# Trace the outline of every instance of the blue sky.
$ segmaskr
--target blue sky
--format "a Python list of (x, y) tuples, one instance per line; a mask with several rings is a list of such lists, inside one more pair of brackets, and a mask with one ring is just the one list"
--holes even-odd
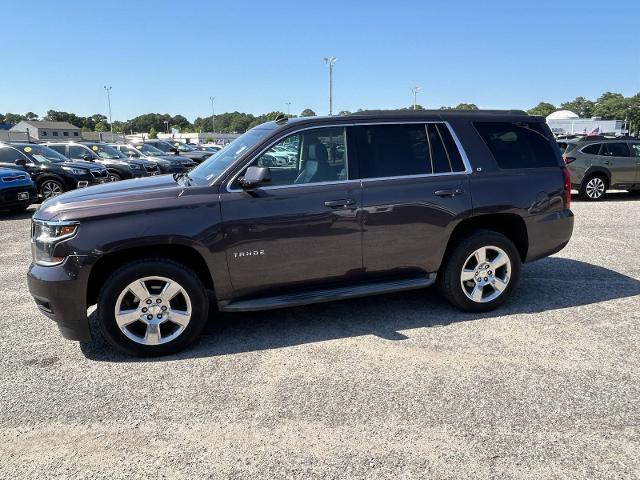
[(329, 55), (337, 56), (334, 78), (334, 111), (362, 108), (395, 108), (411, 104), (411, 85), (423, 87), (417, 101), (430, 109), (469, 101), (483, 108), (529, 108), (542, 100), (556, 104), (579, 95), (592, 98), (608, 90), (630, 95), (640, 92), (640, 59), (639, 36), (640, 2), (620, 0), (610, 9), (601, 1), (400, 1), (234, 1), (113, 1), (96, 3), (83, 1), (2, 1), (1, 11), (3, 46), (0, 62), (0, 112), (44, 114), (48, 109), (69, 111), (82, 115), (107, 112), (104, 85), (112, 85), (113, 120), (123, 120), (148, 112), (183, 114), (189, 119), (210, 114), (209, 96), (216, 96), (216, 112), (239, 110), (256, 114), (285, 108), (290, 100), (292, 114), (308, 107), (320, 114), (328, 113), (328, 73), (322, 58)]

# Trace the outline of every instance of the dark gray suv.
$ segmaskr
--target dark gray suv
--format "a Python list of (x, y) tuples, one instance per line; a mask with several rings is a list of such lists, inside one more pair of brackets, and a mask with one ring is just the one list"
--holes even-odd
[[(227, 312), (255, 311), (427, 287), (435, 283), (453, 306), (468, 312), (485, 312), (498, 307), (509, 298), (518, 281), (522, 264), (556, 253), (568, 243), (573, 230), (569, 175), (545, 120), (517, 111), (489, 111), (471, 112), (425, 111), (417, 112), (381, 112), (335, 117), (280, 118), (252, 129), (190, 172), (110, 184), (63, 195), (43, 204), (32, 219), (33, 262), (28, 273), (29, 289), (41, 311), (56, 321), (64, 337), (80, 341), (91, 338), (86, 308), (97, 303), (97, 319), (103, 336), (114, 346), (132, 355), (158, 355), (174, 353), (192, 342), (205, 326), (210, 307)], [(284, 162), (272, 162), (282, 151), (291, 153)]]
[(608, 189), (616, 189), (627, 190), (633, 193), (640, 193), (640, 140), (593, 138), (588, 137), (584, 139), (568, 141), (563, 155), (571, 175), (573, 188), (579, 190), (582, 199), (593, 201), (602, 199)]

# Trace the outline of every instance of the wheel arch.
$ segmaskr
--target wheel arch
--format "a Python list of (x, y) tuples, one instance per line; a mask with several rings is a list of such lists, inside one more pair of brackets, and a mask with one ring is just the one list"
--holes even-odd
[(526, 260), (529, 247), (529, 240), (527, 227), (525, 221), (520, 215), (509, 213), (500, 213), (498, 214), (489, 214), (473, 216), (463, 220), (455, 226), (450, 236), (444, 255), (444, 260), (448, 257), (455, 246), (472, 231), (479, 230), (488, 230), (497, 232), (509, 238), (515, 245), (521, 258), (522, 263)]
[(118, 268), (132, 261), (147, 258), (168, 258), (184, 265), (191, 269), (199, 278), (207, 290), (215, 292), (213, 279), (203, 255), (194, 247), (182, 244), (157, 244), (153, 245), (137, 246), (116, 250), (101, 256), (92, 267), (88, 280), (86, 293), (88, 306), (93, 305), (97, 302), (99, 292), (109, 275)]
[(592, 166), (587, 169), (584, 175), (581, 184), (581, 189), (585, 185), (588, 180), (596, 174), (602, 174), (606, 177), (607, 183), (607, 189), (611, 184), (611, 172), (607, 168), (600, 166)]

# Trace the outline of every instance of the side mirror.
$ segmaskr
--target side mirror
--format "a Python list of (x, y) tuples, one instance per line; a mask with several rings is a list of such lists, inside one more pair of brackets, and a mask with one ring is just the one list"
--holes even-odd
[(94, 159), (91, 155), (87, 154), (83, 154), (81, 157), (83, 160), (88, 161), (93, 161)]
[(25, 166), (27, 165), (27, 161), (24, 159), (17, 159), (14, 161), (15, 165), (21, 166)]
[(250, 166), (247, 170), (242, 178), (239, 179), (242, 188), (247, 189), (252, 189), (271, 182), (271, 178), (270, 171), (268, 167), (262, 167)]
[(173, 147), (169, 150), (172, 152), (176, 155), (178, 155), (179, 151), (179, 149), (175, 147)]

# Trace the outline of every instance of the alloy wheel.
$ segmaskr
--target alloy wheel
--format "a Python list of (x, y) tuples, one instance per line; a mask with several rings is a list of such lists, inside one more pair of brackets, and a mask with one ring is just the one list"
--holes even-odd
[(604, 195), (606, 187), (605, 183), (602, 178), (598, 177), (593, 177), (588, 181), (585, 189), (588, 197), (591, 199), (596, 200), (600, 198)]
[(494, 246), (485, 246), (478, 249), (470, 255), (464, 263), (460, 278), (460, 282), (464, 293), (471, 300), (477, 303), (485, 303), (493, 301), (501, 295), (509, 283), (511, 276), (511, 262), (509, 257), (505, 251), (498, 247)]
[(59, 183), (54, 181), (48, 180), (43, 183), (41, 187), (41, 192), (42, 196), (46, 199), (52, 198), (63, 193), (64, 192), (62, 188)]
[(121, 332), (129, 339), (139, 344), (151, 346), (165, 344), (175, 339), (183, 333), (191, 320), (192, 310), (191, 300), (187, 292), (177, 281), (164, 277), (155, 276), (141, 278), (131, 283), (121, 291), (115, 305), (115, 320)]

